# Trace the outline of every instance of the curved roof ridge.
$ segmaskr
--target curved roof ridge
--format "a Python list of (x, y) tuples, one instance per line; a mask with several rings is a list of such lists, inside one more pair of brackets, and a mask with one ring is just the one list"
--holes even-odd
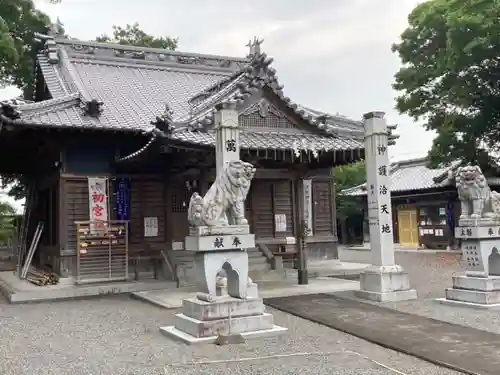
[(31, 112), (37, 112), (41, 110), (52, 110), (54, 107), (66, 104), (72, 104), (77, 105), (80, 98), (80, 93), (73, 93), (63, 97), (59, 97), (42, 101), (23, 104), (14, 107), (22, 113)]
[(54, 40), (57, 44), (70, 46), (75, 45), (79, 45), (83, 47), (92, 47), (96, 48), (117, 50), (118, 49), (123, 51), (140, 52), (169, 55), (179, 57), (192, 57), (216, 59), (231, 60), (245, 63), (248, 62), (248, 58), (229, 56), (188, 52), (175, 51), (166, 49), (147, 47), (141, 47), (123, 44), (87, 41), (76, 39), (58, 38), (54, 38)]

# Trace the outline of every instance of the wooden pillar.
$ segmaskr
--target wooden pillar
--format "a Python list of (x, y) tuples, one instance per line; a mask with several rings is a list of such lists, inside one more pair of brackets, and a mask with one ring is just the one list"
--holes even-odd
[(204, 167), (202, 167), (201, 169), (200, 167), (199, 182), (199, 193), (202, 197), (205, 195), (209, 188), (209, 172), (208, 168)]
[(330, 259), (339, 260), (338, 249), (338, 236), (337, 229), (336, 206), (336, 194), (335, 175), (335, 171), (333, 167), (332, 167), (329, 174), (330, 178), (329, 177), (330, 191), (330, 209), (331, 217), (332, 233), (334, 237), (334, 243), (331, 252), (332, 253), (328, 255)]
[(305, 240), (306, 240), (306, 234), (304, 230), (303, 203), (303, 193), (302, 174), (298, 174), (294, 180), (293, 201), (295, 208), (295, 212), (296, 216), (294, 221), (295, 225), (295, 236), (296, 250), (298, 258), (298, 285), (304, 285), (308, 284), (308, 271), (307, 252)]
[(58, 274), (62, 277), (68, 277), (76, 270), (76, 257), (68, 256), (68, 238), (69, 234), (68, 211), (68, 201), (66, 185), (67, 183), (65, 179), (59, 174), (58, 183), (58, 205), (57, 209), (58, 241), (59, 255), (57, 258), (57, 264), (54, 265)]

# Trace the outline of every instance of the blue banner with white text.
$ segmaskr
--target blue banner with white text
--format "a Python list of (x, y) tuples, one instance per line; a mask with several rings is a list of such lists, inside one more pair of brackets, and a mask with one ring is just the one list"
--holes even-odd
[[(115, 182), (115, 187), (116, 209), (116, 216), (117, 220), (130, 220), (130, 208), (131, 194), (130, 179), (122, 178), (117, 178)], [(130, 234), (130, 222), (128, 228)]]

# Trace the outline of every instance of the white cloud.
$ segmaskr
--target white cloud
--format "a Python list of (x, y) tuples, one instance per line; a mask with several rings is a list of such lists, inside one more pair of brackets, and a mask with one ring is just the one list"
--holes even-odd
[(18, 96), (21, 94), (21, 91), (18, 89), (14, 87), (8, 87), (4, 88), (0, 88), (0, 100), (5, 100), (17, 97)]

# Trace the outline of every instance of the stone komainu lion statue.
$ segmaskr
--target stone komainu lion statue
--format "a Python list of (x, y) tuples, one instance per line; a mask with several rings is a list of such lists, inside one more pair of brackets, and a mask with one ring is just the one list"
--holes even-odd
[(245, 200), (249, 190), (251, 182), (255, 174), (255, 168), (252, 164), (238, 160), (228, 162), (222, 173), (218, 175), (215, 181), (203, 198), (198, 193), (194, 193), (190, 200), (188, 211), (188, 220), (191, 226), (211, 226), (244, 225), (249, 223), (245, 218)]
[(456, 175), (456, 185), (459, 198), (461, 202), (461, 214), (460, 218), (471, 218), (492, 217), (500, 215), (500, 194), (494, 191), (491, 191), (483, 174), (479, 166), (469, 166), (457, 168)]

